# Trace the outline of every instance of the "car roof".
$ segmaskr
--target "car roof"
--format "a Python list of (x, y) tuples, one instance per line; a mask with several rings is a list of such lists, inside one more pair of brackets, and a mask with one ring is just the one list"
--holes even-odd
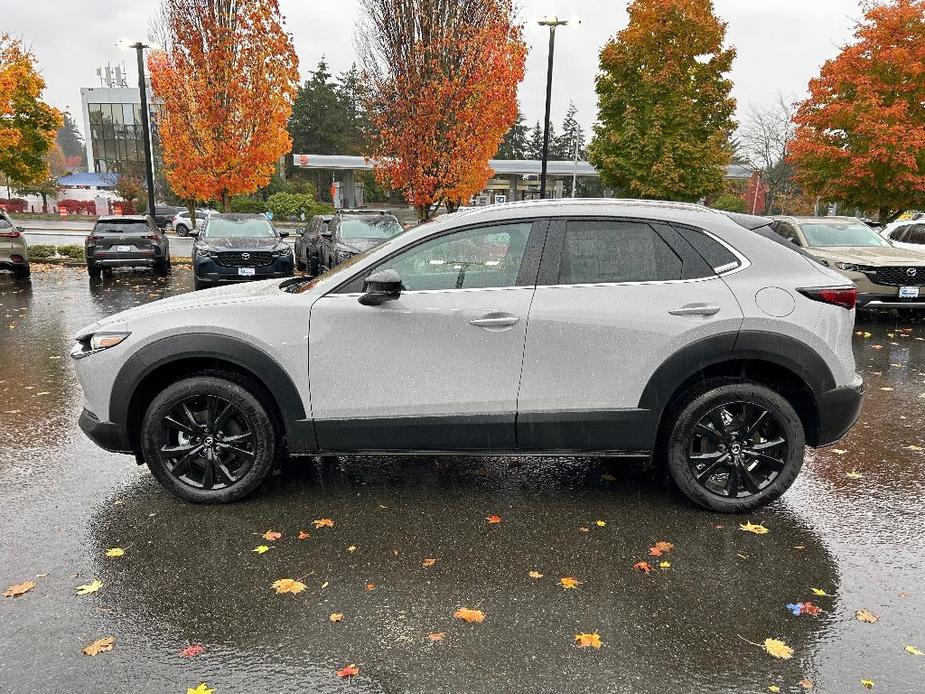
[(145, 215), (103, 215), (98, 218), (97, 222), (144, 222), (148, 221), (149, 217)]

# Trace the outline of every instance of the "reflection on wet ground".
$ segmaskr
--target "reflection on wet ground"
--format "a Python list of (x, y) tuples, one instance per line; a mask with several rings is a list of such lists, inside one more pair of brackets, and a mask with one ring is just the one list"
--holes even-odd
[[(862, 316), (854, 346), (869, 390), (861, 422), (838, 447), (810, 453), (798, 484), (778, 504), (744, 519), (696, 511), (655, 476), (624, 465), (580, 458), (409, 459), (353, 458), (295, 461), (251, 500), (227, 507), (197, 507), (173, 499), (128, 458), (97, 450), (75, 427), (81, 399), (65, 356), (74, 330), (108, 313), (189, 289), (187, 272), (163, 281), (145, 273), (123, 274), (94, 287), (75, 269), (37, 273), (30, 287), (0, 276), (0, 513), (3, 529), (0, 588), (32, 578), (39, 585), (21, 598), (0, 598), (0, 690), (180, 692), (205, 680), (217, 692), (295, 691), (560, 692), (572, 691), (716, 692), (802, 691), (800, 679), (815, 681), (814, 692), (862, 691), (861, 679), (872, 679), (881, 692), (918, 692), (925, 680), (925, 658), (904, 651), (906, 644), (925, 649), (925, 563), (922, 538), (925, 449), (925, 325), (898, 323), (894, 315)], [(795, 650), (791, 660), (776, 660), (754, 644), (768, 638), (782, 639)], [(269, 586), (279, 578), (299, 578), (308, 588), (298, 595), (276, 595)], [(117, 640), (114, 650), (89, 659), (79, 649), (111, 634)], [(598, 631), (604, 644), (599, 651), (574, 647), (574, 634)], [(482, 624), (466, 624), (452, 617), (460, 606), (484, 611)], [(823, 609), (818, 616), (791, 614), (786, 604), (809, 601)], [(73, 588), (97, 578), (104, 584), (96, 594), (77, 598)], [(340, 681), (333, 671), (351, 662), (361, 669), (352, 682)], [(676, 545), (670, 554), (654, 559), (647, 550), (659, 540)], [(770, 528), (765, 536), (741, 532), (739, 524), (750, 520)], [(206, 652), (188, 660), (177, 654), (190, 643), (203, 644)], [(881, 617), (871, 625), (853, 618), (861, 608)], [(557, 581), (568, 576), (581, 581), (577, 589), (563, 589)], [(645, 559), (656, 568), (647, 575), (631, 568)], [(315, 529), (313, 519), (331, 518), (335, 526)], [(104, 556), (112, 546), (126, 550), (121, 558)], [(283, 534), (273, 542), (260, 537), (269, 529)]]

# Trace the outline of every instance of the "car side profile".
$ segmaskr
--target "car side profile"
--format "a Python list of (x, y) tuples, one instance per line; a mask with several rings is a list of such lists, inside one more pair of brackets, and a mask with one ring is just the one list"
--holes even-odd
[[(170, 225), (177, 235), (183, 237), (187, 237), (194, 228), (193, 221), (188, 210), (184, 209), (176, 213), (171, 220)], [(210, 215), (216, 213), (212, 210), (207, 210), (197, 209), (194, 214), (195, 220), (195, 227), (198, 229), (202, 228)]]
[(16, 226), (13, 221), (4, 210), (0, 209), (0, 270), (10, 271), (18, 279), (26, 279), (30, 277), (30, 270), (28, 249), (23, 227)]
[(916, 220), (900, 221), (887, 225), (880, 233), (886, 239), (896, 247), (925, 255), (925, 218)]
[(317, 277), (267, 281), (165, 299), (111, 316), (78, 332), (71, 355), (86, 399), (79, 426), (102, 448), (135, 455), (167, 489), (192, 502), (228, 502), (248, 495), (264, 481), (279, 455), (350, 454), (539, 454), (644, 457), (667, 468), (677, 487), (695, 503), (718, 512), (746, 512), (776, 499), (790, 487), (802, 465), (805, 447), (835, 443), (856, 422), (864, 385), (856, 372), (851, 343), (857, 288), (836, 272), (752, 230), (769, 229), (770, 219), (748, 218), (748, 228), (722, 213), (691, 204), (616, 200), (562, 200), (514, 203), (457, 212), (404, 232)]
[(97, 279), (105, 272), (110, 273), (115, 267), (144, 267), (153, 269), (157, 274), (167, 274), (171, 268), (169, 241), (150, 216), (140, 215), (121, 216), (112, 215), (99, 217), (84, 244), (87, 271), (90, 277)]

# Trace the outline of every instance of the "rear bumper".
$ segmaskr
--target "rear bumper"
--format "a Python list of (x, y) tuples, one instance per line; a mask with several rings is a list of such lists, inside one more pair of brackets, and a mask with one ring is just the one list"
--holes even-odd
[(819, 426), (815, 442), (811, 443), (815, 448), (834, 444), (844, 436), (856, 422), (859, 417), (863, 400), (864, 386), (863, 382), (859, 376), (856, 382), (850, 385), (836, 388), (825, 392), (818, 398)]
[(81, 429), (92, 441), (105, 450), (121, 453), (131, 453), (131, 447), (128, 442), (127, 432), (122, 426), (107, 422), (102, 422), (92, 413), (84, 408), (79, 418), (79, 425)]
[(9, 259), (0, 260), (0, 270), (7, 270), (11, 271), (26, 268), (29, 266), (29, 261), (26, 259), (20, 262), (16, 262)]
[(103, 259), (95, 258), (87, 262), (94, 267), (151, 267), (155, 265), (157, 259), (152, 257), (148, 258), (126, 259)]

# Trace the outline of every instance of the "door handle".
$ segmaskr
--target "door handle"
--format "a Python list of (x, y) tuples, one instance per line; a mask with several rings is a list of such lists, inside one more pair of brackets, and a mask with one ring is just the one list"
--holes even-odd
[(520, 318), (509, 314), (489, 314), (481, 318), (475, 319), (469, 321), (470, 325), (487, 329), (496, 329), (494, 330), (509, 328), (519, 322)]
[(668, 314), (679, 316), (697, 315), (704, 316), (710, 316), (714, 315), (720, 311), (720, 307), (716, 305), (702, 304), (690, 304), (677, 308), (668, 310)]

